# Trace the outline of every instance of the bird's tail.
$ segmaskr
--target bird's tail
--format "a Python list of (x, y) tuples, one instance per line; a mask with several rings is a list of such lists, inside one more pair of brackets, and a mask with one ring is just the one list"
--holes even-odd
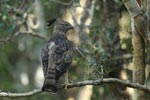
[(51, 92), (55, 93), (57, 90), (57, 84), (56, 80), (47, 80), (47, 78), (44, 82), (42, 89), (42, 91)]
[(42, 91), (51, 92), (55, 93), (57, 90), (57, 80), (55, 78), (55, 73), (51, 71), (53, 71), (54, 70), (49, 70), (48, 74), (46, 75), (44, 83), (42, 89)]

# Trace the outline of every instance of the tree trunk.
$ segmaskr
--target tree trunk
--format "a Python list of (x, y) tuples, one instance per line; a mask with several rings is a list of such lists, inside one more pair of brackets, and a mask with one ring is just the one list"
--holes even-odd
[[(145, 13), (146, 11), (146, 2), (147, 4), (146, 0), (141, 1), (137, 0), (123, 0), (124, 3), (129, 12), (131, 17), (131, 21), (132, 35), (133, 54), (133, 67), (134, 65), (133, 72), (133, 82), (137, 83), (142, 84), (144, 85), (145, 81), (145, 43), (144, 45), (145, 40), (146, 28), (146, 23), (147, 21)], [(138, 90), (135, 89), (134, 92), (133, 100), (146, 100), (146, 93), (142, 91)]]
[[(132, 34), (132, 40), (133, 50), (134, 48), (133, 53), (133, 67), (134, 65), (133, 74), (133, 82), (137, 83), (144, 84), (145, 80), (145, 50), (144, 41), (142, 37), (138, 31), (137, 27), (135, 26), (134, 28), (134, 32)], [(145, 92), (139, 90), (135, 90), (134, 93), (134, 100), (146, 100)], [(135, 20), (133, 21), (134, 25), (135, 23), (138, 24), (142, 24), (137, 22), (139, 20), (137, 20), (139, 16), (136, 17), (132, 20)], [(139, 31), (143, 33), (141, 30)], [(141, 28), (140, 26), (139, 28)]]

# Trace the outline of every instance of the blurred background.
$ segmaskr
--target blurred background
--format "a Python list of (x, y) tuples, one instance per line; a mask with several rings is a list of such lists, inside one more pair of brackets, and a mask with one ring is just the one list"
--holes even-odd
[[(74, 59), (71, 67), (69, 71), (69, 78), (70, 82), (76, 82), (88, 80), (93, 80), (112, 77), (121, 79), (126, 80), (132, 80), (132, 53), (131, 36), (130, 21), (130, 17), (128, 13), (121, 0), (0, 0), (0, 90), (8, 92), (26, 92), (32, 90), (36, 88), (41, 88), (43, 83), (43, 74), (40, 55), (41, 50), (46, 40), (50, 37), (53, 30), (54, 25), (47, 27), (46, 25), (46, 21), (57, 16), (67, 21), (73, 25), (75, 29), (67, 33), (68, 38), (76, 44), (74, 55)], [(115, 84), (101, 84), (98, 86), (91, 86), (77, 87), (65, 90), (60, 90), (55, 94), (45, 93), (41, 93), (30, 97), (18, 98), (10, 98), (0, 97), (0, 100), (67, 100), (129, 100), (133, 94), (133, 90), (129, 88)], [(76, 52), (78, 51), (82, 53)]]

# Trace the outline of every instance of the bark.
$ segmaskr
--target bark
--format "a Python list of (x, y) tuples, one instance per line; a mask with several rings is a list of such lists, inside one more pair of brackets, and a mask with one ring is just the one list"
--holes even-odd
[[(142, 37), (138, 31), (137, 30), (138, 27), (135, 26), (134, 32), (132, 38), (132, 44), (134, 49), (133, 54), (133, 67), (134, 65), (133, 74), (133, 82), (137, 83), (144, 84), (145, 80), (145, 50), (144, 41)], [(146, 96), (144, 92), (143, 91), (135, 90), (134, 97), (135, 100), (146, 100)], [(138, 16), (134, 18), (134, 23), (138, 24), (136, 25), (140, 24), (142, 24), (138, 22), (139, 18), (137, 18), (142, 16)], [(140, 32), (144, 33), (141, 29)], [(140, 26), (139, 28), (141, 28)]]

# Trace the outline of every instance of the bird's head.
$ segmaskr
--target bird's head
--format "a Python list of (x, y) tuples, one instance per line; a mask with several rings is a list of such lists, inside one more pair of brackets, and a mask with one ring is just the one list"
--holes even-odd
[(56, 21), (55, 28), (55, 29), (65, 33), (70, 30), (73, 29), (74, 29), (72, 25), (69, 23), (63, 20), (58, 18)]

